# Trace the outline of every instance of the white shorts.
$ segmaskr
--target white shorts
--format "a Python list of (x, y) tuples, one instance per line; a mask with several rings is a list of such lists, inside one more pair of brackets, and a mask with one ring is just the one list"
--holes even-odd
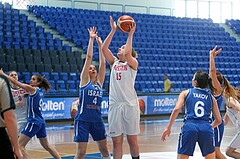
[(140, 132), (140, 110), (138, 106), (139, 105), (133, 106), (126, 105), (126, 103), (119, 103), (117, 104), (113, 104), (109, 105), (108, 117), (109, 129), (109, 135), (110, 137), (114, 137), (119, 136), (124, 133), (124, 134), (129, 135), (138, 135)]
[(240, 148), (240, 131), (238, 131), (230, 143), (230, 145), (229, 146), (233, 148)]

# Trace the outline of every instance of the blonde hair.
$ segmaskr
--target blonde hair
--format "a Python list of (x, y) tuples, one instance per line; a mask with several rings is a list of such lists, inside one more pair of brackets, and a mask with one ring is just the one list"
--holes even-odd
[(221, 74), (222, 73), (217, 72), (217, 77), (220, 83), (223, 87), (223, 94), (226, 99), (229, 99), (231, 97), (237, 100), (239, 99), (239, 93), (237, 89), (233, 86), (231, 85), (229, 81), (225, 78), (226, 77)]

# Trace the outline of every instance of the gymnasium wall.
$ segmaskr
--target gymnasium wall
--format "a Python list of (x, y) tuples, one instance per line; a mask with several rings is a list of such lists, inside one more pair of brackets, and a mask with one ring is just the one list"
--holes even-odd
[(214, 22), (219, 23), (225, 23), (225, 19), (240, 19), (239, 9), (240, 5), (240, 0), (130, 0), (132, 1), (126, 0), (81, 0), (4, 0), (7, 1), (11, 4), (16, 8), (22, 9), (26, 9), (27, 5), (33, 5), (52, 6), (56, 7), (77, 8), (96, 10), (114, 11), (125, 12), (130, 12), (161, 15), (166, 15), (180, 17), (203, 18), (211, 18)]

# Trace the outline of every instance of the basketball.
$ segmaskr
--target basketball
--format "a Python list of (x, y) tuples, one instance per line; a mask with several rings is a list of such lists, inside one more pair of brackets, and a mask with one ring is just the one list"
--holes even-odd
[(139, 104), (140, 112), (141, 115), (145, 114), (145, 101), (143, 99), (139, 98), (138, 99)]
[(126, 33), (130, 31), (130, 26), (134, 23), (135, 23), (133, 18), (130, 16), (126, 15), (122, 15), (121, 18), (120, 16), (117, 22), (117, 26), (119, 30)]
[(78, 99), (74, 100), (75, 101), (71, 104), (70, 113), (71, 117), (74, 118), (75, 118), (77, 111), (78, 111), (79, 99)]

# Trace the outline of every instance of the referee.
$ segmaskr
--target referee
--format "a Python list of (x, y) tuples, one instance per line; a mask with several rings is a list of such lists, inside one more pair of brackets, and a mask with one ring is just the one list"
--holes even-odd
[(7, 79), (1, 75), (0, 76), (0, 110), (1, 114), (0, 119), (0, 154), (1, 158), (8, 159), (22, 159), (23, 157), (19, 147), (18, 140), (17, 124), (15, 115), (13, 109), (15, 109), (15, 106), (11, 92), (9, 83)]

